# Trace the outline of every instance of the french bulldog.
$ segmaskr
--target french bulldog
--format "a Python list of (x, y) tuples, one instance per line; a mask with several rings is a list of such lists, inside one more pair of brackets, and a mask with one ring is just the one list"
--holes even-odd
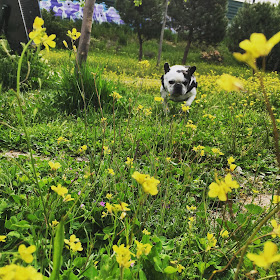
[(178, 102), (186, 101), (186, 106), (190, 106), (194, 100), (196, 95), (197, 85), (196, 79), (193, 74), (196, 70), (196, 66), (188, 67), (190, 66), (175, 65), (170, 67), (168, 63), (164, 63), (164, 68), (165, 74), (161, 78), (162, 84), (160, 90), (161, 97), (163, 98), (165, 113), (168, 109), (167, 100), (169, 99), (173, 101)]

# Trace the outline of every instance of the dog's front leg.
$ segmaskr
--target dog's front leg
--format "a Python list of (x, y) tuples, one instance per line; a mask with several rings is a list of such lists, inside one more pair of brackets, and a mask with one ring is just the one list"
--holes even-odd
[(193, 88), (190, 93), (191, 93), (191, 95), (186, 102), (186, 106), (189, 106), (190, 107), (196, 96), (196, 88)]

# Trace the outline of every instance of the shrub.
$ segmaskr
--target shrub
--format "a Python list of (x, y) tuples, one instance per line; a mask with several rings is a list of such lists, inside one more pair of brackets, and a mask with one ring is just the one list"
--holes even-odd
[[(76, 71), (72, 63), (63, 67), (62, 74), (61, 85), (58, 97), (58, 103), (62, 109), (69, 113), (76, 113), (84, 109), (84, 103), (87, 106), (93, 107), (98, 110), (101, 106), (104, 111), (111, 112), (113, 111), (112, 93), (118, 88), (117, 92), (123, 95), (124, 89), (119, 85), (117, 85), (111, 81), (104, 79), (102, 75), (102, 69), (98, 68), (99, 67), (93, 68), (86, 64), (82, 65), (79, 71)], [(126, 102), (125, 101), (119, 102), (116, 109), (118, 113), (126, 113)], [(83, 95), (84, 93), (85, 99), (83, 100)]]
[(223, 58), (221, 54), (218, 50), (211, 50), (209, 51), (205, 51), (201, 52), (201, 58), (206, 61), (209, 62), (222, 62), (223, 60)]
[[(33, 48), (28, 50), (27, 55), (23, 59), (22, 67), (21, 72), (21, 87), (24, 89), (37, 89), (43, 86), (43, 85), (50, 84), (50, 68), (46, 60), (43, 59), (41, 54)], [(16, 88), (16, 82), (18, 63), (20, 56), (13, 54), (9, 49), (6, 41), (1, 39), (0, 50), (0, 80), (2, 81), (2, 85), (3, 89)]]

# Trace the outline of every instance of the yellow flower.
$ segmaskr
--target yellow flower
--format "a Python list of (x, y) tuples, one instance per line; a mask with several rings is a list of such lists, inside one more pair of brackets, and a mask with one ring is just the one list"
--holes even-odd
[(55, 48), (56, 44), (57, 43), (53, 41), (56, 37), (56, 35), (55, 34), (51, 34), (49, 37), (46, 33), (43, 37), (42, 35), (41, 42), (45, 47), (47, 51), (49, 51), (49, 47), (54, 48)]
[(49, 161), (48, 163), (52, 171), (54, 171), (58, 170), (61, 166), (61, 164), (57, 162), (53, 163), (55, 162)]
[(68, 142), (69, 140), (63, 137), (59, 137), (57, 140), (57, 143), (60, 144), (62, 142)]
[(124, 202), (120, 202), (119, 204), (114, 204), (114, 210), (119, 211), (124, 211), (122, 212), (129, 211), (131, 210), (128, 208), (127, 209), (128, 204)]
[(228, 74), (224, 74), (217, 80), (217, 84), (224, 90), (229, 91), (238, 91), (243, 89), (243, 85), (241, 81), (239, 79)]
[(131, 167), (132, 167), (134, 159), (129, 157), (127, 157), (127, 161), (124, 163), (127, 165)]
[(151, 245), (147, 243), (148, 244), (144, 244), (135, 240), (135, 242), (137, 246), (137, 251), (136, 255), (138, 259), (142, 254), (148, 255), (150, 252), (152, 247)]
[(58, 195), (63, 197), (63, 198), (66, 196), (64, 195), (68, 193), (68, 189), (64, 187), (63, 188), (61, 184), (58, 184), (57, 187), (53, 185), (52, 187), (51, 185), (51, 189), (57, 193)]
[(116, 252), (116, 259), (120, 266), (120, 267), (124, 267), (127, 268), (134, 262), (130, 260), (131, 258), (131, 254), (132, 254), (129, 250), (129, 248), (124, 246), (124, 244), (122, 244), (118, 247), (119, 246), (115, 245), (113, 247), (114, 252)]
[(222, 201), (226, 201), (227, 199), (227, 193), (232, 191), (232, 188), (238, 188), (239, 186), (237, 182), (232, 180), (230, 173), (228, 174), (227, 174), (224, 180), (217, 180), (216, 178), (216, 183), (214, 182), (210, 184), (209, 189), (210, 189), (208, 195), (213, 198), (217, 197)]
[(44, 20), (41, 18), (37, 16), (34, 21), (33, 24), (33, 29), (36, 30), (41, 29), (43, 24), (44, 24)]
[(33, 259), (32, 252), (33, 254), (36, 250), (36, 246), (34, 245), (30, 245), (32, 246), (27, 247), (23, 244), (21, 244), (18, 249), (18, 252), (22, 260), (23, 260), (27, 263), (31, 263), (32, 262), (34, 258)]
[(74, 235), (71, 235), (69, 240), (65, 239), (64, 240), (65, 244), (70, 245), (65, 247), (67, 247), (67, 248), (72, 250), (73, 252), (82, 251), (83, 249), (80, 241), (79, 238), (75, 237), (77, 236), (73, 234)]
[(181, 104), (181, 108), (183, 112), (188, 112), (190, 108), (190, 106), (186, 106), (185, 104)]
[(247, 52), (243, 54), (239, 53), (233, 53), (233, 55), (238, 61), (243, 62), (244, 62), (250, 66), (251, 68), (256, 69), (256, 60), (252, 55), (251, 53), (247, 53)]
[(161, 182), (153, 177), (151, 177), (147, 179), (143, 182), (142, 186), (145, 193), (148, 193), (152, 195), (156, 195), (158, 192), (157, 185)]
[(231, 163), (229, 168), (231, 172), (233, 172), (237, 166), (238, 165), (232, 164)]
[(229, 165), (233, 163), (235, 160), (232, 156), (227, 159)]
[(278, 195), (274, 195), (273, 198), (273, 202), (271, 203), (276, 204), (280, 202), (280, 196)]
[(111, 175), (115, 175), (115, 173), (113, 169), (109, 168), (108, 167), (107, 172)]
[(52, 221), (51, 226), (54, 227), (58, 225), (60, 223), (55, 219), (56, 220)]
[(68, 29), (67, 36), (69, 36), (71, 39), (76, 40), (80, 37), (81, 33), (76, 31), (78, 30), (75, 28), (73, 28), (71, 33), (70, 29), (69, 31)]
[(66, 196), (63, 200), (63, 202), (67, 202), (75, 200), (74, 199), (74, 197), (73, 199), (69, 193), (67, 196), (66, 194)]
[(273, 36), (267, 41), (267, 40), (264, 34), (260, 33), (255, 33), (251, 34), (250, 39), (250, 40), (247, 39), (241, 42), (240, 42), (239, 46), (248, 53), (249, 53), (255, 58), (257, 58), (263, 56), (267, 56), (270, 52), (274, 46), (280, 42), (280, 32), (279, 32)]
[(126, 212), (122, 212), (121, 216), (120, 217), (121, 220), (124, 219), (127, 214)]
[(43, 280), (43, 275), (37, 271), (34, 267), (30, 266), (25, 267), (14, 264), (10, 264), (0, 268), (0, 279), (5, 280)]
[(107, 193), (106, 196), (107, 199), (112, 199), (113, 195), (111, 193)]
[(6, 242), (6, 236), (4, 235), (0, 235), (0, 242)]
[(189, 205), (186, 206), (187, 210), (191, 211), (195, 211), (197, 208), (198, 207), (192, 206), (187, 206)]
[(161, 182), (153, 177), (150, 177), (150, 175), (142, 174), (136, 171), (132, 174), (132, 178), (134, 178), (138, 183), (142, 185), (143, 189), (144, 192), (152, 195), (156, 195), (158, 192), (157, 185)]
[(111, 151), (108, 146), (103, 146), (104, 155), (107, 155), (111, 153)]
[(178, 264), (177, 267), (177, 271), (180, 273), (186, 268), (180, 264)]
[(120, 93), (114, 92), (110, 95), (114, 98), (113, 99), (119, 100), (119, 99), (123, 97), (119, 94)]
[(165, 160), (167, 161), (165, 162), (170, 162), (171, 160), (170, 156), (169, 158), (168, 156)]
[(66, 41), (64, 40), (63, 39), (63, 43), (66, 48), (68, 48), (68, 45)]
[(273, 227), (273, 232), (272, 237), (275, 238), (276, 236), (280, 237), (280, 224), (277, 224), (276, 220), (272, 220), (271, 223)]
[(149, 231), (145, 229), (141, 232), (145, 235), (150, 235), (152, 233), (150, 232)]
[(220, 236), (224, 238), (228, 238), (229, 236), (229, 232), (228, 231), (223, 229), (220, 233)]
[(252, 189), (253, 193), (257, 193), (255, 194), (259, 193), (259, 191), (254, 189)]
[(112, 213), (112, 211), (115, 210), (113, 206), (114, 205), (109, 204), (111, 203), (106, 203), (106, 206), (104, 206), (108, 209), (107, 210), (111, 215)]
[(211, 149), (214, 154), (220, 155), (224, 155), (225, 154), (221, 152), (219, 148), (213, 148)]
[(161, 97), (154, 97), (154, 101), (159, 102), (163, 102), (163, 98)]
[(254, 262), (256, 266), (263, 267), (264, 269), (268, 269), (272, 263), (280, 261), (280, 254), (277, 254), (277, 245), (270, 241), (266, 241), (264, 245), (264, 251), (259, 254), (248, 253), (247, 256), (250, 260)]
[(209, 251), (211, 248), (216, 246), (217, 241), (214, 236), (213, 234), (207, 233), (207, 239), (208, 243), (206, 247), (206, 251)]

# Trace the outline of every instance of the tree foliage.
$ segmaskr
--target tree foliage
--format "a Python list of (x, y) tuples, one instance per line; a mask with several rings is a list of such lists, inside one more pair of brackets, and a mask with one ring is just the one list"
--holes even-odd
[[(231, 51), (236, 51), (240, 52), (239, 43), (244, 40), (250, 38), (251, 33), (263, 33), (268, 39), (278, 32), (280, 29), (280, 4), (276, 7), (268, 3), (258, 3), (252, 4), (244, 3), (243, 7), (239, 9), (237, 14), (233, 20), (228, 30), (228, 46)], [(267, 58), (267, 69), (274, 70), (280, 70), (280, 46), (276, 45), (269, 56)]]
[(140, 5), (135, 5), (135, 0), (116, 0), (116, 8), (119, 12), (122, 19), (125, 23), (130, 25), (136, 32), (138, 36), (139, 44), (139, 60), (141, 60), (143, 56), (143, 52), (142, 45), (144, 41), (154, 38), (158, 38), (160, 33), (163, 11), (162, 13), (163, 5), (163, 0), (143, 0)]
[(182, 0), (171, 0), (169, 10), (170, 22), (170, 26), (174, 28), (176, 31), (185, 33), (187, 37), (188, 43), (185, 52), (183, 60), (183, 64), (185, 63), (188, 53), (190, 46), (193, 41), (204, 42), (208, 44), (216, 44), (220, 42), (224, 37), (226, 32), (227, 24), (226, 12), (227, 6), (227, 0), (190, 0), (186, 1)]

